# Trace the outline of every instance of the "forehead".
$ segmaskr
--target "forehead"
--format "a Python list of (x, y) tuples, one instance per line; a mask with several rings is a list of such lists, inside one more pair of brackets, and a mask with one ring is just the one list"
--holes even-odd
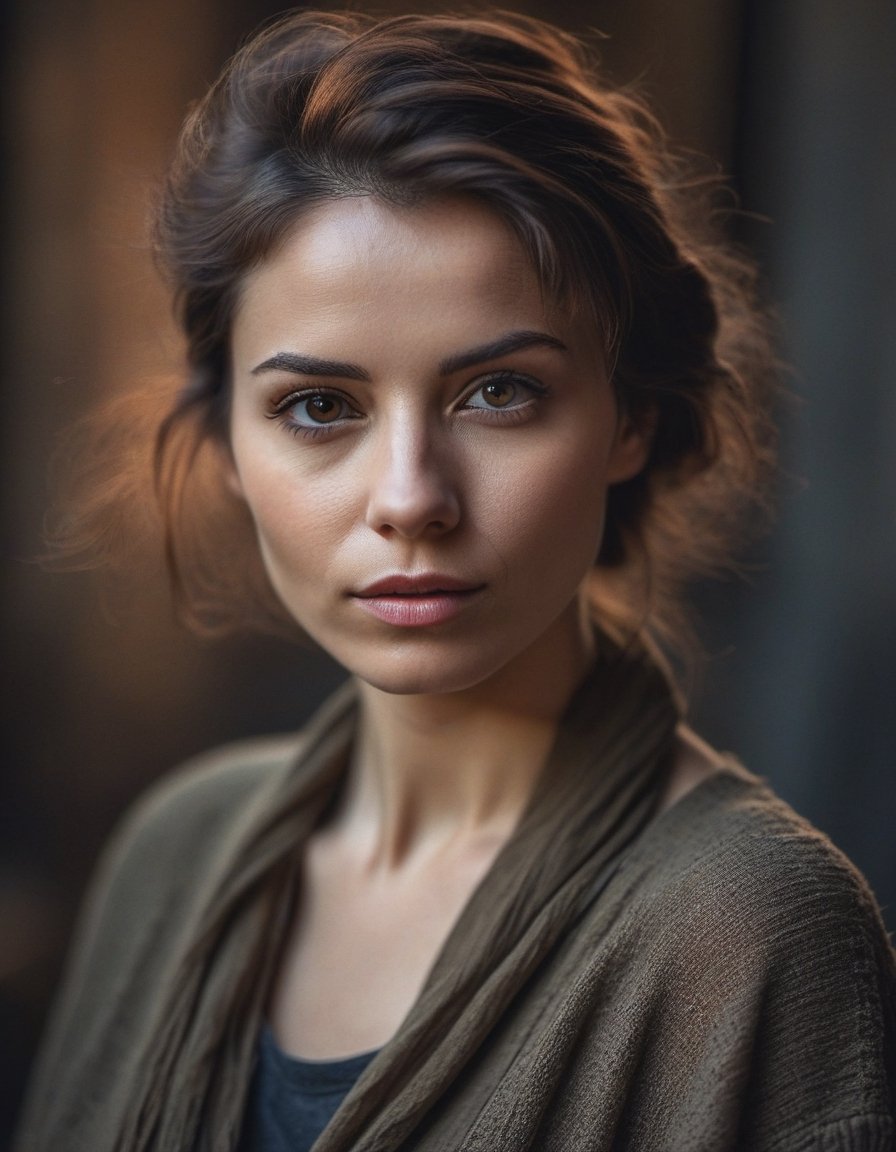
[(297, 226), (295, 235), (303, 234), (306, 256), (313, 257), (319, 253), (325, 256), (335, 249), (341, 250), (348, 258), (383, 258), (398, 249), (405, 256), (425, 255), (435, 248), (449, 247), (459, 259), (475, 265), (484, 248), (495, 261), (496, 257), (515, 265), (519, 271), (528, 264), (528, 259), (510, 226), (491, 208), (471, 197), (449, 197), (430, 199), (414, 205), (399, 206), (388, 204), (371, 196), (356, 196), (328, 202), (318, 206), (304, 223)]
[(315, 207), (287, 232), (283, 240), (262, 264), (246, 278), (246, 288), (270, 272), (287, 273), (300, 264), (305, 275), (323, 283), (334, 280), (347, 268), (353, 275), (367, 270), (374, 274), (402, 265), (418, 274), (429, 269), (436, 284), (457, 273), (473, 288), (504, 289), (521, 278), (538, 280), (522, 245), (498, 214), (471, 198), (442, 198), (411, 206), (392, 206), (371, 196), (352, 196), (325, 202)]
[(271, 341), (283, 340), (291, 332), (303, 339), (325, 339), (337, 332), (341, 340), (352, 335), (398, 339), (409, 331), (420, 340), (475, 343), (477, 337), (490, 338), (497, 327), (568, 326), (568, 319), (547, 297), (525, 249), (509, 225), (493, 211), (472, 199), (445, 199), (408, 207), (394, 207), (369, 196), (344, 198), (319, 205), (290, 230), (276, 249), (244, 279), (235, 315), (233, 337), (235, 356), (244, 350), (266, 352)]

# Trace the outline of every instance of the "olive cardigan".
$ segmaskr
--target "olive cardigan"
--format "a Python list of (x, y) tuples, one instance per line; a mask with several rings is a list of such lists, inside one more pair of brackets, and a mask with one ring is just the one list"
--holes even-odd
[[(893, 1149), (896, 1100), (896, 962), (877, 907), (861, 875), (830, 843), (734, 761), (656, 816), (677, 715), (672, 695), (648, 660), (603, 659), (570, 705), (528, 811), (457, 921), (409, 1015), (365, 1071), (315, 1146), (315, 1151), (520, 1152), (881, 1152)], [(302, 737), (248, 743), (208, 755), (157, 787), (129, 816), (104, 856), (38, 1065), (16, 1145), (19, 1152), (228, 1151), (236, 1147), (267, 994), (288, 919), (301, 843), (334, 796), (344, 775), (358, 707), (349, 685), (324, 707)]]

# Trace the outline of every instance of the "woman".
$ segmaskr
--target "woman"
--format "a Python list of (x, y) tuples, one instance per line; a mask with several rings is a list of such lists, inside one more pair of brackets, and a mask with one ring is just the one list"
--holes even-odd
[(252, 615), (300, 629), (345, 666), (352, 678), (301, 735), (212, 752), (140, 803), (106, 853), (38, 1070), (19, 1141), (22, 1150), (302, 1148), (336, 1149), (885, 1149), (893, 1145), (896, 966), (874, 899), (851, 865), (752, 776), (691, 733), (654, 641), (680, 635), (679, 584), (725, 558), (735, 515), (758, 496), (767, 453), (761, 396), (770, 361), (741, 266), (687, 224), (672, 170), (649, 118), (634, 101), (599, 84), (572, 40), (524, 17), (387, 19), (295, 14), (247, 44), (188, 121), (159, 213), (158, 243), (174, 283), (188, 345), (190, 382), (157, 433), (157, 479), (174, 582), (192, 616)]

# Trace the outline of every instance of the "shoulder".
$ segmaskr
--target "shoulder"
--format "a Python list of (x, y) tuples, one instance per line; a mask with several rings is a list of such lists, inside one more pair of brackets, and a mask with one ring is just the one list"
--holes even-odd
[(279, 781), (299, 759), (305, 743), (304, 732), (296, 732), (233, 742), (196, 755), (166, 774), (137, 798), (124, 815), (107, 847), (106, 855), (116, 856), (149, 843), (157, 850), (175, 846), (181, 838), (189, 838), (195, 845), (239, 815), (253, 800)]
[(661, 955), (671, 984), (714, 1013), (737, 1002), (754, 1032), (754, 1056), (783, 1079), (781, 1064), (794, 1076), (813, 1077), (818, 1085), (851, 1084), (849, 1099), (882, 1097), (881, 1079), (896, 1044), (896, 957), (873, 894), (858, 868), (821, 832), (797, 814), (762, 781), (734, 763), (706, 781), (658, 819), (641, 863), (640, 906), (656, 956)]
[(750, 939), (771, 953), (792, 942), (821, 944), (847, 932), (861, 930), (886, 939), (877, 904), (863, 875), (829, 838), (796, 813), (760, 779), (729, 759), (720, 771), (713, 773), (656, 820), (639, 854), (642, 877), (662, 910), (675, 910), (682, 926), (701, 924), (746, 943)]
[(248, 810), (278, 784), (300, 756), (304, 743), (303, 732), (233, 742), (192, 757), (160, 778), (131, 804), (108, 840), (99, 861), (93, 881), (94, 901), (109, 885), (141, 880), (149, 890), (159, 888), (168, 868), (179, 868), (187, 858), (194, 876), (200, 872), (204, 858), (232, 834)]
[(317, 757), (349, 739), (354, 719), (354, 689), (350, 680), (337, 689), (317, 710), (305, 726), (297, 731), (236, 741), (191, 757), (143, 793), (125, 814), (108, 843), (100, 865), (100, 873), (123, 863), (127, 858), (154, 853), (157, 865), (188, 850), (193, 871), (198, 867), (204, 849), (226, 848), (228, 836), (239, 832), (259, 808), (261, 812), (286, 781), (295, 777), (299, 783), (314, 766), (313, 748)]
[(304, 728), (296, 732), (234, 742), (193, 757), (159, 780), (131, 805), (106, 845), (93, 876), (80, 919), (75, 948), (76, 958), (110, 941), (117, 958), (123, 949), (118, 941), (125, 939), (124, 949), (132, 954), (162, 938), (174, 940), (178, 928), (209, 896), (209, 885), (213, 888), (281, 799), (284, 791), (295, 790), (294, 801), (299, 804), (306, 781), (314, 777), (321, 761), (349, 738), (354, 719), (354, 689), (349, 682), (323, 703)]
[(760, 779), (733, 762), (701, 784), (654, 822), (621, 871), (617, 893), (627, 934), (662, 975), (661, 984), (674, 995), (703, 996), (708, 1010), (723, 995), (729, 1001), (751, 998), (750, 1020), (768, 1019), (796, 1047), (852, 1042), (866, 1050), (896, 1044), (896, 957), (875, 898), (860, 870), (821, 832), (797, 814)]
[(71, 963), (76, 969), (87, 956), (95, 963), (103, 951), (111, 946), (116, 955), (141, 948), (147, 938), (167, 933), (201, 893), (206, 876), (212, 876), (240, 839), (241, 832), (259, 804), (263, 804), (301, 756), (305, 735), (299, 733), (234, 742), (190, 758), (146, 790), (127, 810), (107, 842), (97, 864), (81, 911)]
[(85, 898), (64, 973), (43, 1040), (25, 1111), (24, 1132), (38, 1131), (46, 1120), (50, 1101), (78, 1108), (82, 1120), (87, 1114), (77, 1100), (79, 1091), (96, 1092), (96, 1067), (107, 1078), (128, 1074), (136, 1055), (132, 1043), (154, 1011), (160, 993), (182, 951), (185, 925), (193, 924), (204, 894), (232, 853), (245, 821), (282, 781), (299, 758), (305, 741), (302, 733), (233, 743), (190, 759), (147, 790), (126, 813), (104, 849)]
[(659, 817), (633, 853), (620, 875), (628, 951), (662, 1010), (654, 1030), (669, 1038), (682, 1066), (732, 1068), (742, 1079), (745, 1147), (779, 1146), (858, 1148), (850, 1133), (889, 1129), (896, 1100), (896, 958), (873, 893), (861, 873), (826, 836), (801, 817), (760, 780), (733, 763), (698, 786)]

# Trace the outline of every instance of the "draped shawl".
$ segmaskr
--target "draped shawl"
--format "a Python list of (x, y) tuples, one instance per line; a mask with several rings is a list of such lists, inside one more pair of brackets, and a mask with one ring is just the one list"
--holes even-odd
[[(795, 1148), (874, 1152), (892, 1147), (896, 967), (872, 897), (854, 868), (734, 762), (657, 819), (657, 804), (668, 772), (679, 708), (668, 680), (641, 648), (620, 649), (603, 637), (597, 661), (569, 703), (522, 820), (458, 917), (406, 1019), (360, 1078), (317, 1143), (314, 1152), (476, 1149), (658, 1149)], [(321, 709), (300, 740), (217, 755), (175, 778), (138, 806), (104, 856), (34, 1080), (19, 1137), (19, 1152), (231, 1152), (238, 1140), (262, 1017), (293, 906), (303, 843), (334, 799), (345, 775), (357, 721), (357, 693), (349, 683)], [(818, 971), (781, 976), (821, 938), (827, 953)], [(801, 1132), (800, 1143), (779, 1143), (786, 1131)]]

